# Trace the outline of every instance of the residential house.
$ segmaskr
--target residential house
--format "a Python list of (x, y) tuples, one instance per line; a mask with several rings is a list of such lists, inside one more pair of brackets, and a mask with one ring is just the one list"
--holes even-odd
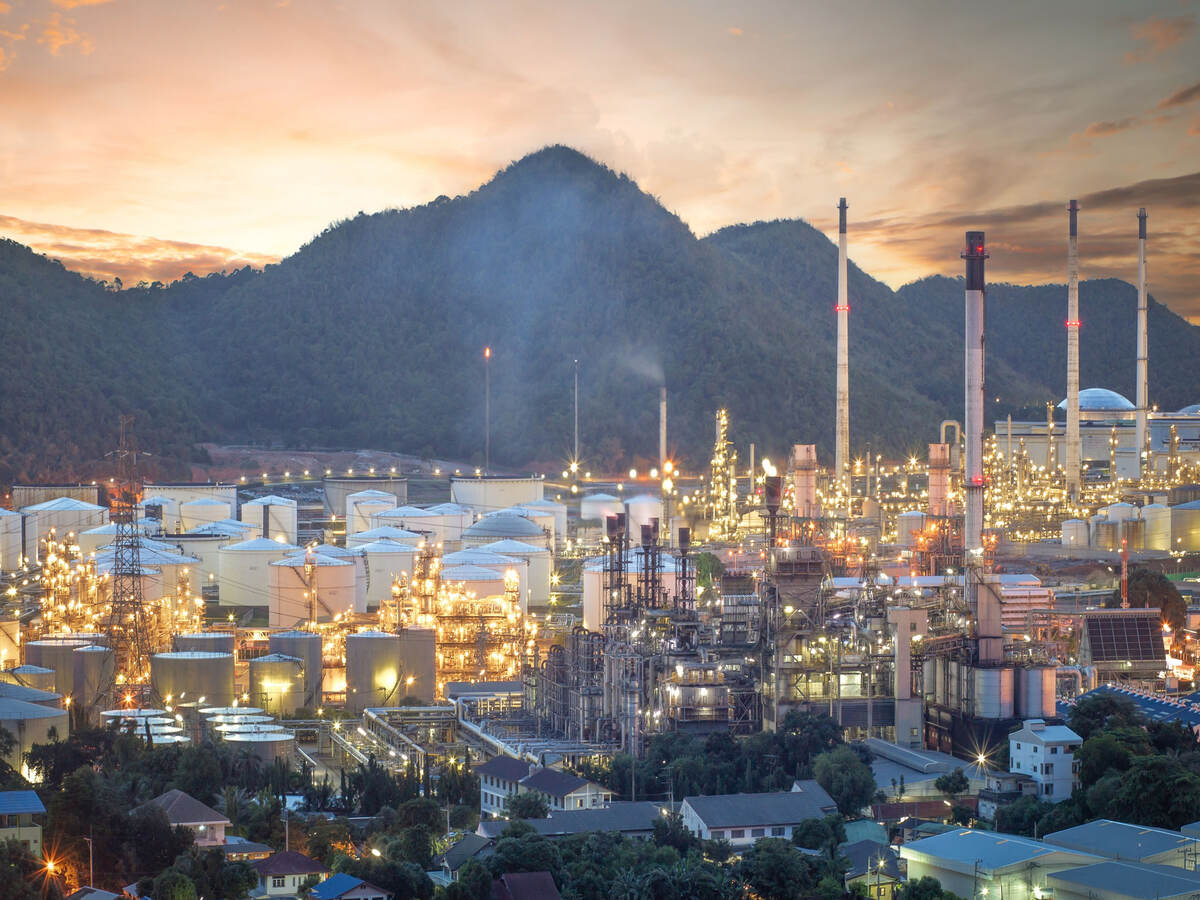
[(0, 841), (15, 840), (36, 857), (42, 856), (42, 822), (46, 810), (35, 791), (29, 790), (0, 792)]
[(227, 861), (246, 861), (251, 862), (269, 857), (275, 850), (269, 845), (250, 841), (242, 837), (232, 835), (228, 835), (223, 848)]
[[(442, 874), (441, 883), (445, 884), (458, 880), (459, 871), (470, 860), (482, 860), (490, 854), (495, 842), (493, 838), (474, 833), (464, 835), (444, 852), (433, 859), (433, 867)], [(489, 823), (507, 826), (508, 822)]]
[(225, 816), (180, 790), (174, 789), (153, 799), (138, 809), (155, 806), (163, 810), (169, 823), (173, 826), (181, 826), (189, 829), (195, 834), (195, 844), (200, 847), (222, 846), (226, 843), (225, 828), (231, 824)]
[(294, 897), (302, 884), (312, 876), (328, 876), (331, 872), (326, 866), (295, 851), (280, 851), (265, 859), (251, 863), (259, 875), (258, 895), (269, 897)]
[(891, 900), (898, 884), (903, 881), (898, 857), (888, 844), (870, 840), (862, 840), (842, 845), (838, 852), (849, 861), (850, 865), (844, 876), (845, 887), (849, 893), (855, 884), (865, 890), (867, 896), (879, 900)]
[(121, 895), (88, 886), (84, 886), (71, 893), (66, 896), (65, 900), (121, 900)]
[(1023, 727), (1009, 735), (1010, 755), (1010, 773), (1029, 775), (1038, 786), (1039, 799), (1055, 803), (1069, 798), (1078, 783), (1078, 764), (1073, 756), (1082, 743), (1082, 738), (1065, 725), (1047, 725), (1043, 718), (1025, 720)]
[(685, 826), (701, 839), (728, 840), (735, 848), (747, 846), (764, 837), (772, 837), (790, 839), (794, 828), (807, 819), (821, 818), (836, 811), (836, 805), (830, 796), (814, 782), (801, 782), (802, 789), (783, 792), (688, 797), (684, 799), (680, 812)]
[(343, 873), (339, 873), (314, 886), (310, 891), (311, 896), (317, 900), (391, 900), (392, 894), (360, 878)]
[(551, 810), (572, 810), (602, 808), (612, 801), (612, 791), (601, 785), (561, 771), (532, 764), (506, 756), (497, 756), (474, 768), (481, 781), (481, 815), (505, 816), (505, 800), (510, 794), (535, 793), (543, 796)]
[(996, 771), (987, 773), (985, 787), (978, 792), (978, 818), (988, 821), (994, 821), (997, 810), (1007, 806), (1024, 796), (1037, 796), (1041, 791), (1041, 785), (1033, 780), (1031, 775), (1019, 772), (1004, 772)]
[(549, 872), (509, 873), (502, 875), (493, 882), (490, 900), (561, 900), (561, 896)]
[[(653, 836), (654, 822), (662, 817), (664, 811), (661, 804), (647, 801), (619, 801), (597, 809), (551, 811), (549, 818), (524, 820), (526, 824), (545, 837), (562, 837), (576, 834), (596, 832), (617, 832), (627, 837), (647, 839)], [(480, 822), (476, 834), (494, 841), (510, 823), (505, 820), (485, 820)]]

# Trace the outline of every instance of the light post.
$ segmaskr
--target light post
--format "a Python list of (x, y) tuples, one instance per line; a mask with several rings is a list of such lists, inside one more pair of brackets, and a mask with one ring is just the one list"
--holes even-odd
[(91, 837), (84, 837), (83, 840), (87, 843), (89, 851), (89, 878), (88, 887), (94, 887), (93, 853), (93, 841)]

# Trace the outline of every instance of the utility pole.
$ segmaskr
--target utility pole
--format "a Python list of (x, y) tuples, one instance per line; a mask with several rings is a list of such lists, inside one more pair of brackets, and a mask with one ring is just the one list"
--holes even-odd
[(88, 887), (94, 887), (94, 880), (93, 855), (93, 841), (91, 837), (81, 838), (87, 843), (89, 850), (89, 878)]
[(579, 360), (575, 358), (574, 363), (574, 444), (573, 461), (579, 462)]

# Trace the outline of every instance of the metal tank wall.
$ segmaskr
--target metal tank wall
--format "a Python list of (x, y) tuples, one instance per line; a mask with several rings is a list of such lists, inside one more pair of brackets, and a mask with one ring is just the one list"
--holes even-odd
[(363, 589), (365, 608), (370, 609), (378, 608), (383, 601), (390, 597), (393, 581), (402, 573), (412, 575), (418, 551), (409, 545), (389, 540), (378, 540), (355, 548), (361, 555), (365, 569)]
[(112, 705), (112, 694), (116, 676), (116, 660), (114, 652), (109, 648), (90, 645), (73, 650), (73, 701), (78, 710), (76, 715), (89, 725), (97, 724), (100, 711)]
[(207, 498), (180, 503), (180, 515), (181, 523), (185, 531), (210, 523), (220, 521), (231, 517), (233, 510), (231, 505), (223, 501)]
[(356, 714), (369, 707), (397, 706), (402, 695), (400, 639), (398, 635), (379, 632), (362, 632), (346, 636), (346, 710)]
[(215, 652), (234, 654), (235, 650), (236, 634), (232, 632), (199, 632), (195, 633), (175, 635), (173, 639), (173, 649), (178, 652), (192, 651)]
[(168, 696), (174, 701), (193, 699), (215, 706), (229, 706), (234, 700), (234, 656), (228, 653), (196, 651), (184, 651), (157, 654), (151, 657), (151, 685), (154, 695), (165, 702)]
[(521, 478), (497, 477), (456, 477), (450, 479), (450, 502), (468, 506), (482, 514), (505, 508), (543, 499), (543, 479), (536, 477)]
[(54, 670), (55, 674), (53, 690), (66, 698), (74, 695), (74, 651), (79, 648), (91, 645), (93, 641), (87, 637), (55, 639), (49, 638), (24, 643), (25, 663)]
[(271, 653), (294, 657), (301, 660), (303, 673), (303, 686), (299, 703), (301, 707), (316, 709), (322, 705), (323, 651), (321, 636), (316, 633), (298, 630), (274, 633), (268, 636), (268, 645)]
[(269, 605), (268, 587), (270, 571), (270, 563), (300, 551), (296, 545), (283, 544), (264, 538), (230, 544), (218, 550), (219, 573), (218, 578), (220, 606), (265, 607)]
[(621, 514), (625, 511), (621, 499), (606, 493), (596, 493), (584, 496), (580, 501), (580, 519), (589, 521), (597, 520), (602, 523), (610, 516)]
[(434, 700), (437, 691), (436, 678), (436, 634), (433, 628), (407, 628), (400, 633), (400, 655), (402, 683), (401, 691), (404, 696), (413, 696), (428, 702)]
[(272, 763), (275, 759), (289, 760), (296, 744), (292, 732), (282, 731), (278, 732), (245, 734), (243, 733), (226, 735), (224, 739), (227, 743), (239, 749), (248, 750), (264, 763)]
[(21, 543), (22, 527), (22, 516), (18, 513), (5, 509), (0, 509), (0, 572), (14, 571), (20, 568), (23, 548)]
[(371, 528), (372, 515), (396, 508), (398, 504), (395, 496), (381, 491), (365, 491), (350, 495), (346, 499), (346, 535), (353, 535)]
[(350, 495), (368, 490), (378, 490), (393, 495), (398, 506), (407, 503), (407, 480), (401, 476), (340, 475), (324, 476), (323, 484), (325, 509), (327, 513), (343, 518), (347, 515), (346, 499)]
[(1154, 503), (1144, 506), (1141, 510), (1141, 517), (1144, 524), (1143, 541), (1145, 550), (1169, 551), (1172, 547), (1171, 524), (1171, 511), (1166, 505)]
[(41, 666), (27, 664), (0, 672), (0, 681), (46, 691), (55, 692), (55, 673), (53, 669)]
[(1076, 519), (1064, 520), (1061, 526), (1061, 544), (1065, 547), (1087, 548), (1089, 544), (1089, 527), (1087, 521)]
[(262, 708), (272, 715), (288, 716), (301, 706), (304, 693), (304, 663), (300, 658), (273, 653), (249, 661), (249, 687), (250, 703)]
[(258, 529), (261, 536), (274, 539), (281, 537), (286, 541), (293, 544), (298, 542), (298, 507), (295, 501), (288, 498), (269, 496), (249, 501), (241, 506), (239, 513), (239, 520), (252, 525)]

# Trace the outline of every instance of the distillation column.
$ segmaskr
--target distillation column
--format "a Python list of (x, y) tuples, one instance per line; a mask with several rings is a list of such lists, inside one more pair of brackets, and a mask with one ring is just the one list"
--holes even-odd
[(1078, 290), (1077, 200), (1072, 199), (1069, 205), (1068, 283), (1067, 348), (1067, 392), (1066, 459), (1065, 471), (1068, 494), (1073, 499), (1077, 499), (1080, 493), (1081, 475), (1080, 421), (1079, 398), (1079, 332), (1080, 324)]

